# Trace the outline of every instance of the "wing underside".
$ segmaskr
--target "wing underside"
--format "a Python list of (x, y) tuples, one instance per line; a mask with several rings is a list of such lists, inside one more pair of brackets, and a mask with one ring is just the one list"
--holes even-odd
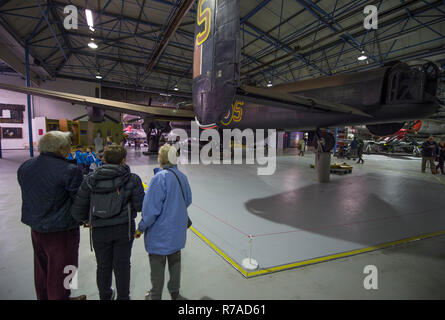
[(171, 121), (189, 119), (194, 119), (194, 112), (190, 110), (179, 110), (174, 108), (147, 106), (122, 102), (74, 94), (43, 89), (5, 84), (0, 83), (0, 89), (1, 89), (53, 99), (79, 105), (84, 105), (90, 107), (96, 107), (107, 110), (141, 116), (150, 116), (155, 118), (159, 121)]

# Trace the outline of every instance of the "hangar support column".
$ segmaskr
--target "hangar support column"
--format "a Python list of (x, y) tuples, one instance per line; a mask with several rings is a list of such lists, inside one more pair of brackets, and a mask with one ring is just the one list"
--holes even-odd
[[(27, 94), (27, 97), (28, 125), (29, 143), (30, 157), (34, 157), (33, 141), (32, 120), (31, 94)], [(30, 78), (29, 57), (29, 48), (27, 43), (25, 46), (25, 55), (26, 63), (25, 61), (26, 75), (26, 87), (30, 87)]]
[(335, 144), (335, 138), (331, 133), (327, 132), (321, 132), (317, 130), (315, 137), (315, 170), (316, 178), (318, 182), (325, 183), (330, 181), (330, 173), (331, 151)]
[(325, 183), (330, 181), (330, 171), (331, 153), (329, 152), (316, 152), (315, 155), (315, 166), (316, 178), (318, 182)]

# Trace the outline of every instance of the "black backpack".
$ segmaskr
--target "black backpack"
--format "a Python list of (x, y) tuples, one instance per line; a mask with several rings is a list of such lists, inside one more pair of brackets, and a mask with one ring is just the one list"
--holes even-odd
[[(113, 191), (105, 193), (94, 192), (94, 187), (89, 184), (89, 186), (92, 191), (90, 195), (90, 211), (89, 215), (90, 241), (90, 250), (93, 251), (92, 240), (92, 217), (94, 216), (103, 219), (109, 219), (114, 217), (120, 214), (125, 204), (125, 194), (122, 189), (126, 185), (123, 185), (121, 189), (117, 188)], [(127, 204), (128, 218), (128, 231), (129, 241), (131, 238), (131, 203), (129, 200)]]
[(124, 204), (125, 199), (124, 192), (121, 192), (119, 188), (113, 191), (108, 193), (98, 193), (93, 191), (90, 196), (90, 210), (91, 216), (95, 216), (102, 219), (107, 219), (112, 218), (117, 215), (122, 211)]

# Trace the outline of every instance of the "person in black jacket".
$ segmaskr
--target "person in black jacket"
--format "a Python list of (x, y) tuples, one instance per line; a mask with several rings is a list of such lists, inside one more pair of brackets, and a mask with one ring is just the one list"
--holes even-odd
[(358, 159), (357, 163), (361, 163), (364, 164), (364, 161), (362, 157), (363, 156), (364, 146), (364, 141), (360, 138), (356, 141), (358, 141), (357, 153)]
[(113, 270), (115, 275), (118, 300), (126, 300), (130, 299), (130, 259), (135, 230), (135, 220), (137, 213), (142, 210), (142, 205), (145, 194), (141, 179), (135, 174), (131, 173), (130, 169), (125, 163), (126, 151), (124, 147), (116, 144), (112, 144), (104, 149), (103, 157), (104, 165), (98, 168), (92, 173), (87, 176), (81, 185), (71, 209), (72, 216), (78, 221), (87, 223), (90, 228), (90, 239), (96, 255), (97, 265), (97, 284), (101, 300), (113, 300), (115, 291), (111, 288)]
[[(31, 234), (34, 253), (34, 275), (37, 300), (70, 300), (71, 289), (63, 283), (68, 274), (64, 273), (66, 266), (78, 267), (78, 252), (80, 236), (79, 224), (69, 213), (70, 207), (83, 178), (81, 170), (74, 164), (65, 159), (71, 151), (71, 133), (57, 131), (50, 131), (39, 140), (38, 148), (40, 155), (25, 162), (19, 167), (17, 174), (22, 193), (22, 222), (31, 227)], [(73, 299), (85, 300), (84, 295)]]
[(434, 137), (430, 136), (427, 141), (425, 141), (422, 145), (422, 162), (421, 167), (422, 173), (425, 173), (426, 167), (426, 163), (429, 162), (431, 171), (434, 174), (436, 174), (436, 167), (434, 161), (438, 152), (438, 146), (436, 142), (434, 141)]
[(445, 155), (445, 142), (443, 141), (442, 140), (439, 144), (438, 164), (436, 168), (436, 172), (437, 171), (440, 169), (442, 175), (445, 175), (444, 169)]
[(358, 142), (356, 137), (354, 137), (350, 144), (351, 153), (351, 157), (355, 160), (355, 159), (357, 156), (358, 146)]

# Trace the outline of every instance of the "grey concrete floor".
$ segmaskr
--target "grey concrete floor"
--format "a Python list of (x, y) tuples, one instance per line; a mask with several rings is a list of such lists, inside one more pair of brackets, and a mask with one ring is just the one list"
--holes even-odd
[[(189, 299), (230, 299), (251, 300), (274, 299), (445, 299), (445, 235), (414, 242), (399, 246), (253, 278), (246, 279), (189, 230), (186, 247), (183, 251), (182, 280), (182, 295)], [(20, 190), (16, 177), (16, 169), (28, 156), (26, 151), (4, 151), (4, 159), (0, 160), (0, 281), (0, 299), (35, 299), (33, 276), (33, 255), (29, 228), (20, 222)], [(365, 166), (355, 166), (352, 176), (332, 176), (332, 186), (341, 186), (350, 178), (368, 187), (387, 188), (388, 193), (398, 199), (397, 212), (410, 209), (419, 210), (423, 195), (439, 199), (437, 213), (445, 214), (441, 201), (444, 197), (445, 187), (429, 174), (419, 174), (419, 159), (405, 159), (376, 156), (365, 156)], [(194, 198), (198, 205), (214, 213), (221, 207), (231, 211), (231, 202), (226, 199), (201, 199), (207, 194), (205, 182), (220, 190), (223, 195), (225, 190), (235, 188), (227, 184), (238, 176), (238, 189), (246, 188), (242, 181), (250, 179), (252, 168), (242, 167), (222, 172), (191, 165), (182, 168), (188, 175), (193, 188)], [(277, 176), (263, 177), (267, 190), (276, 190), (277, 194), (293, 191), (296, 185), (303, 188), (314, 185), (313, 172), (308, 165), (313, 162), (313, 155), (309, 154), (302, 158), (289, 154), (278, 157)], [(81, 228), (81, 241), (79, 253), (79, 289), (72, 294), (87, 294), (89, 299), (99, 299), (95, 282), (95, 255), (89, 251), (88, 231)], [(149, 267), (147, 255), (141, 239), (135, 241), (132, 254), (132, 268), (131, 293), (132, 299), (143, 299), (145, 291), (150, 288)], [(155, 160), (130, 151), (128, 160), (133, 172), (137, 172), (146, 183), (151, 179)], [(362, 284), (366, 276), (363, 272), (366, 265), (375, 265), (378, 271), (378, 290), (366, 290)], [(259, 232), (280, 231), (295, 228), (290, 220), (272, 221), (262, 218), (270, 224), (262, 224), (269, 227)], [(196, 208), (189, 211), (197, 228), (211, 227), (211, 223), (202, 222)], [(246, 202), (251, 199), (266, 197), (269, 191), (260, 196), (262, 188), (255, 198), (249, 189), (239, 195)], [(248, 232), (253, 229), (243, 225), (243, 218), (231, 218), (230, 223)], [(407, 198), (396, 191), (406, 189), (405, 181), (409, 186), (411, 197)], [(163, 299), (170, 299), (165, 289)], [(222, 224), (214, 221), (214, 225), (224, 228)], [(245, 255), (245, 247), (237, 250)], [(321, 234), (335, 240), (336, 236)], [(209, 237), (216, 231), (207, 230)], [(381, 210), (385, 210), (389, 206), (382, 206)], [(428, 214), (422, 217), (428, 221)], [(242, 171), (246, 171), (243, 176), (239, 176)], [(427, 206), (433, 210), (434, 204)], [(400, 219), (409, 220), (406, 216)]]
[[(183, 166), (193, 187), (195, 197), (189, 211), (197, 229), (239, 264), (249, 255), (249, 235), (253, 235), (252, 246), (252, 255), (264, 269), (368, 247), (411, 237), (445, 230), (445, 215), (440, 210), (445, 207), (444, 187), (430, 175), (422, 175), (418, 169), (419, 159), (386, 159), (374, 156), (366, 160), (366, 166), (354, 165), (353, 173), (341, 176), (331, 175), (331, 183), (321, 184), (314, 181), (314, 170), (309, 168), (315, 157), (309, 154), (302, 159), (289, 154), (278, 157), (276, 173), (269, 176), (258, 176), (254, 165)], [(394, 170), (386, 170), (387, 162), (391, 162)]]

